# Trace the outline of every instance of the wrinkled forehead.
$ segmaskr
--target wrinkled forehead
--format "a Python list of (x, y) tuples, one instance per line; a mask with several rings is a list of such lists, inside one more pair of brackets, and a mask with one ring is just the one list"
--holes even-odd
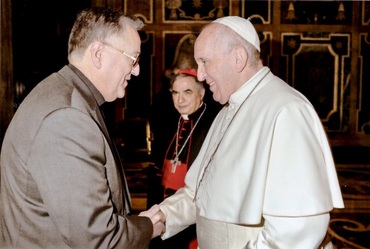
[(195, 42), (195, 44), (203, 43), (204, 41), (208, 41), (214, 39), (212, 38), (216, 38), (217, 34), (217, 29), (216, 29), (219, 24), (217, 24), (211, 23), (203, 28), (201, 32), (198, 36)]
[(211, 50), (213, 50), (220, 46), (223, 42), (222, 36), (219, 35), (218, 29), (217, 29), (220, 24), (214, 23), (210, 23), (212, 24), (207, 25), (201, 32), (195, 41), (194, 50), (195, 53), (199, 53)]

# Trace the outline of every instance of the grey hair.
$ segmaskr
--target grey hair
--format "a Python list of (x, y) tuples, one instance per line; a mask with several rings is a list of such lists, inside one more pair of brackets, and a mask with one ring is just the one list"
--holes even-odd
[(143, 28), (144, 24), (139, 18), (125, 16), (120, 10), (102, 7), (97, 7), (84, 10), (79, 13), (70, 33), (68, 44), (68, 59), (73, 55), (82, 56), (89, 45), (95, 41), (104, 41), (108, 38), (115, 35), (124, 35), (125, 33), (126, 27), (130, 26), (136, 30)]

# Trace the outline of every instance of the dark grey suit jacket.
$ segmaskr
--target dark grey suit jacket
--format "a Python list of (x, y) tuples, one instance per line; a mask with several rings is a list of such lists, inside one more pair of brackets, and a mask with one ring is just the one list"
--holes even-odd
[(147, 248), (153, 231), (150, 219), (143, 217), (129, 216), (123, 190), (124, 174), (119, 162), (115, 159), (111, 141), (100, 112), (96, 99), (89, 88), (77, 74), (66, 65), (57, 73), (51, 75), (37, 85), (21, 104), (9, 126), (4, 138), (1, 154), (0, 244), (4, 248), (123, 248), (133, 249)]

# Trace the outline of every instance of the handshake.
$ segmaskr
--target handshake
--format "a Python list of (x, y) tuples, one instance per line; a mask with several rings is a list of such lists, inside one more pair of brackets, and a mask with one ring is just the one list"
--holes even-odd
[(144, 216), (150, 218), (152, 222), (153, 226), (153, 232), (152, 239), (164, 233), (165, 232), (165, 228), (166, 218), (162, 211), (160, 210), (159, 205), (155, 204), (149, 209), (140, 213), (139, 216)]

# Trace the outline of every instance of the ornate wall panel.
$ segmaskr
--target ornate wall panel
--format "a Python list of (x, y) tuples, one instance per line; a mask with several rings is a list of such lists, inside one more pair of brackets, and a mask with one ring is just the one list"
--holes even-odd
[(306, 24), (336, 24), (347, 25), (351, 24), (352, 20), (352, 1), (281, 1), (281, 15), (280, 22), (283, 23)]
[(173, 67), (184, 68), (192, 67), (196, 67), (195, 61), (193, 57), (194, 48), (194, 44), (197, 34), (193, 34), (190, 32), (167, 32), (167, 31), (163, 33), (163, 46), (165, 49), (163, 50), (164, 64), (164, 68), (168, 69)]
[(195, 0), (191, 1), (171, 0), (163, 0), (163, 14), (164, 12), (163, 22), (175, 22), (179, 21), (183, 22), (206, 21), (213, 20), (219, 17), (226, 16), (230, 15), (230, 1), (224, 0)]
[(258, 32), (260, 40), (260, 44), (261, 52), (260, 56), (262, 60), (264, 65), (269, 66), (274, 62), (270, 61), (272, 60), (273, 52), (273, 36), (272, 32), (266, 31), (264, 32)]
[(124, 9), (125, 13), (132, 14), (136, 16), (141, 18), (146, 23), (153, 23), (153, 14), (154, 8), (153, 1), (155, 0), (125, 0), (124, 3)]
[(301, 92), (309, 99), (316, 109), (323, 123), (326, 127), (328, 131), (344, 131), (348, 125), (348, 105), (349, 91), (347, 79), (349, 78), (350, 66), (350, 34), (322, 34), (318, 37), (302, 34), (298, 34), (282, 33), (282, 54), (285, 58), (286, 65), (281, 68), (286, 68), (285, 79), (288, 83)]
[(369, 100), (370, 92), (370, 37), (370, 33), (365, 34), (360, 34), (360, 62), (359, 76), (358, 74), (359, 80), (359, 87), (358, 94), (359, 92), (358, 101), (359, 102), (358, 109), (358, 120), (357, 131), (360, 133), (370, 134), (370, 98)]
[(363, 1), (361, 7), (361, 25), (370, 25), (370, 1)]
[[(15, 89), (13, 82), (13, 61), (12, 32), (6, 32), (0, 31), (0, 56), (1, 54), (0, 63), (0, 146), (2, 143), (4, 134), (13, 116), (14, 112), (14, 94)], [(0, 0), (0, 30), (12, 30), (9, 28), (12, 24), (12, 12), (8, 10), (12, 8), (12, 2), (8, 1)]]
[(267, 1), (240, 1), (240, 7), (242, 10), (241, 16), (247, 18), (251, 18), (252, 22), (254, 23), (271, 24), (272, 22), (272, 7), (273, 1), (269, 0)]
[[(182, 54), (175, 52), (181, 42), (191, 42), (190, 37), (198, 34), (204, 25), (221, 16), (238, 15), (246, 18), (250, 17), (259, 34), (262, 50), (261, 57), (265, 65), (269, 66), (274, 73), (305, 94), (315, 106), (333, 142), (340, 145), (357, 144), (370, 146), (370, 99), (370, 51), (369, 47), (370, 19), (370, 1), (284, 1), (262, 0), (257, 1), (239, 0), (112, 0), (56, 1), (58, 7), (54, 9), (47, 0), (20, 0), (14, 1), (12, 18), (14, 29), (12, 45), (14, 61), (14, 84), (15, 92), (12, 106), (17, 106), (23, 98), (41, 78), (56, 70), (66, 62), (66, 40), (76, 12), (90, 5), (121, 8), (126, 14), (133, 14), (141, 18), (146, 24), (142, 33), (142, 54), (140, 63), (141, 75), (132, 78), (127, 90), (129, 94), (123, 100), (119, 100), (116, 116), (119, 120), (126, 118), (147, 118), (149, 113), (153, 97), (161, 87), (161, 78), (164, 71), (172, 66)], [(41, 13), (40, 5), (49, 6), (52, 11), (46, 12), (49, 21), (45, 23), (45, 13)]]
[(127, 88), (127, 93), (126, 97), (122, 100), (123, 112), (121, 116), (125, 118), (146, 118), (148, 111), (148, 106), (150, 106), (152, 97), (152, 93), (151, 91), (153, 83), (153, 75), (155, 62), (154, 57), (154, 32), (145, 31), (147, 32), (141, 31), (140, 34), (142, 42), (141, 46), (140, 65), (140, 74), (137, 76), (132, 76)]

